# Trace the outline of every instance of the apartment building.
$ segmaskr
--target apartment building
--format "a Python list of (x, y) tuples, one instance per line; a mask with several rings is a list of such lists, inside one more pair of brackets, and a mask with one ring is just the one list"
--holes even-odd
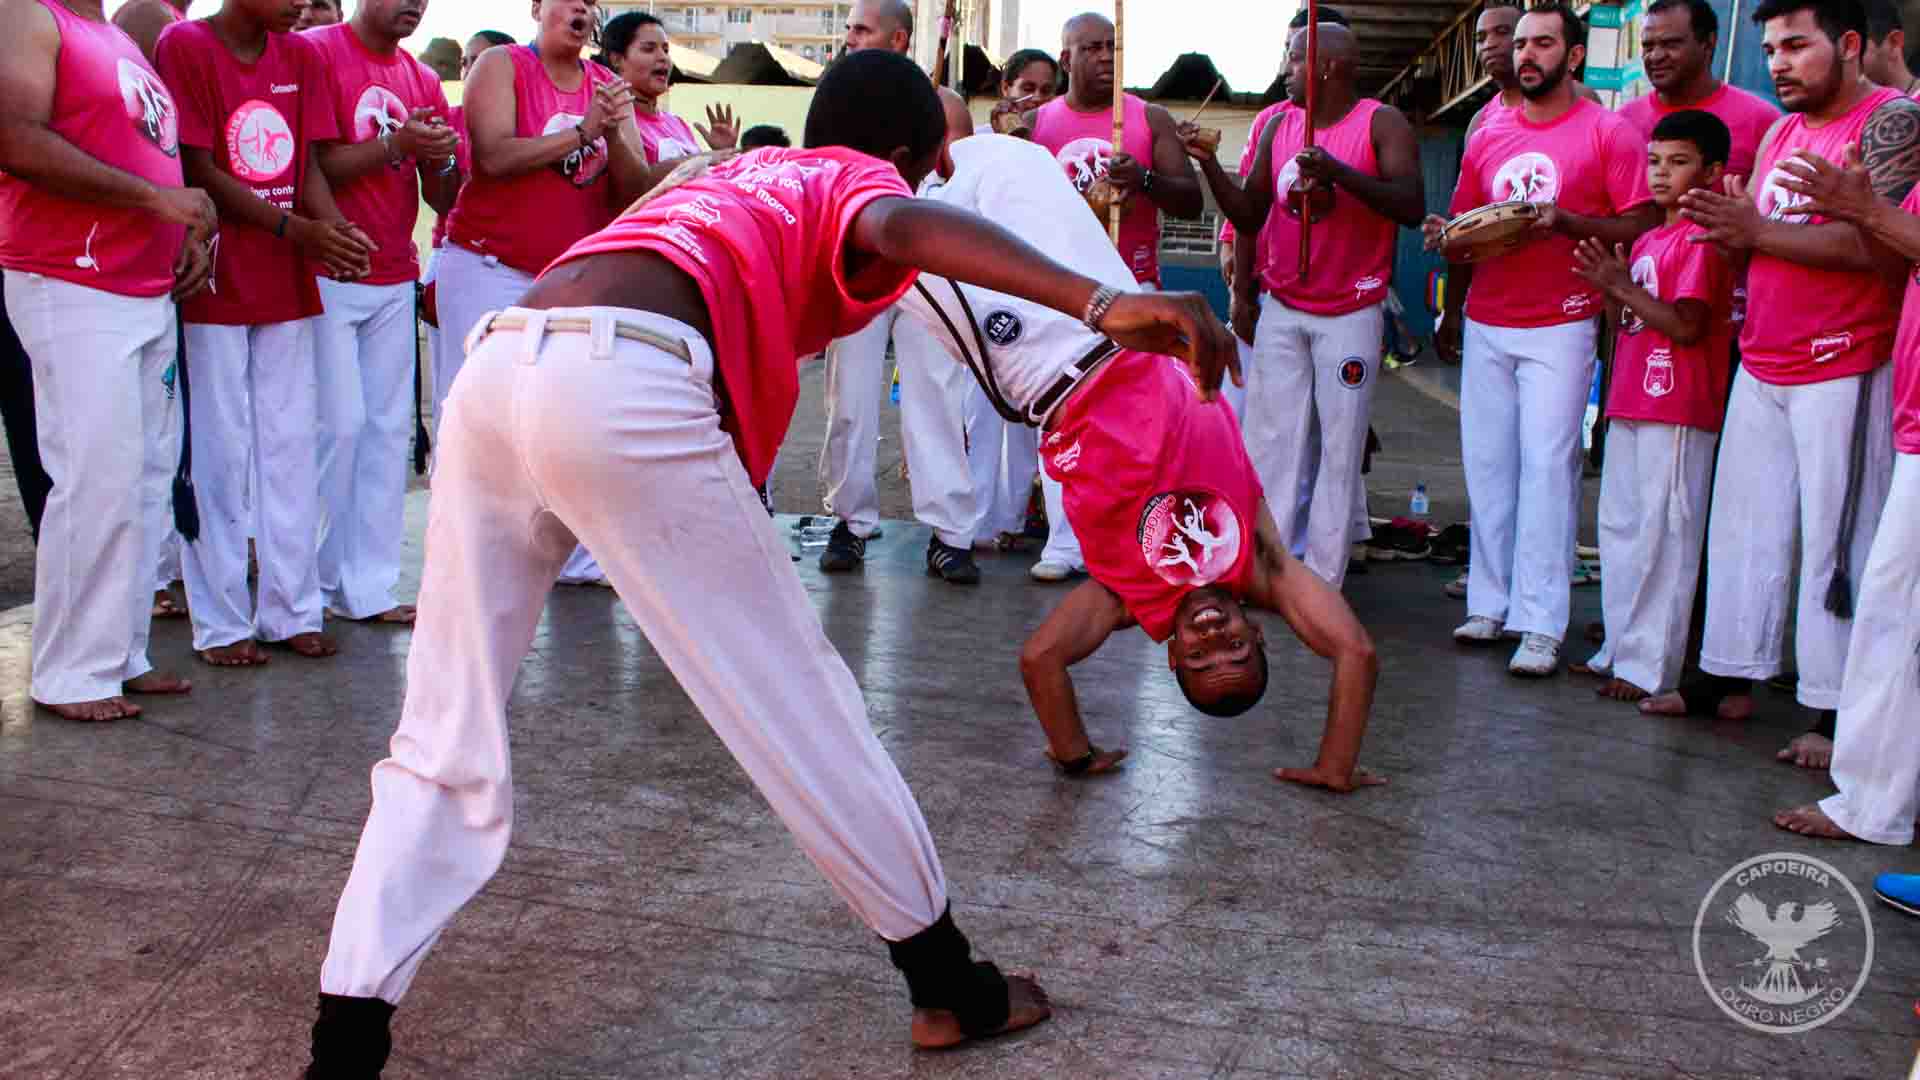
[[(682, 0), (619, 0), (603, 4), (610, 16), (631, 10), (648, 11), (660, 17), (677, 45), (723, 59), (734, 45), (754, 41), (778, 46), (820, 63), (828, 62), (844, 35), (844, 27), (851, 5), (850, 0), (779, 0), (772, 2), (699, 3)], [(1019, 0), (959, 0), (966, 39), (1002, 59), (1017, 48)], [(913, 57), (925, 67), (930, 67), (937, 52), (940, 20), (948, 0), (912, 0), (917, 18)]]

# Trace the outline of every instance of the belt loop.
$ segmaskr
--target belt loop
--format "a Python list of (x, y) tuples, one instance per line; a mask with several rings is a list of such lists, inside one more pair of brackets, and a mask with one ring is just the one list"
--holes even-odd
[(597, 308), (592, 311), (590, 319), (590, 357), (596, 361), (610, 360), (613, 355), (617, 323), (611, 312)]
[(528, 366), (537, 364), (542, 343), (545, 335), (549, 312), (545, 310), (526, 310), (524, 314), (525, 324), (522, 330), (521, 347), (521, 363)]
[(496, 310), (487, 312), (471, 327), (463, 343), (465, 355), (470, 355), (490, 331), (493, 322), (501, 312)]

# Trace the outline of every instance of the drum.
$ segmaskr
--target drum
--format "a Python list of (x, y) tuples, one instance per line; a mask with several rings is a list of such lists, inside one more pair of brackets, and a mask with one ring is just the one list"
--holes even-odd
[(1506, 254), (1526, 244), (1539, 216), (1539, 209), (1533, 204), (1522, 201), (1505, 201), (1487, 205), (1461, 214), (1448, 221), (1442, 230), (1441, 253), (1450, 263), (1471, 263)]

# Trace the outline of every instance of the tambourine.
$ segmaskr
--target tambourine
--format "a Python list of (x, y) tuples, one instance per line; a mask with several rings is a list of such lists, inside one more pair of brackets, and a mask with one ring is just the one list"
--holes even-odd
[(1441, 234), (1441, 253), (1450, 263), (1473, 263), (1512, 252), (1526, 243), (1540, 216), (1539, 208), (1532, 203), (1521, 201), (1505, 201), (1490, 204), (1461, 214), (1446, 222)]

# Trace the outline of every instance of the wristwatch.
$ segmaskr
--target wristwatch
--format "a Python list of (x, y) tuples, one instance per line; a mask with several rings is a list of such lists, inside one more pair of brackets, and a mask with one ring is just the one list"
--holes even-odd
[(1153, 170), (1149, 169), (1144, 172), (1140, 190), (1144, 194), (1150, 193), (1154, 185), (1156, 174)]

